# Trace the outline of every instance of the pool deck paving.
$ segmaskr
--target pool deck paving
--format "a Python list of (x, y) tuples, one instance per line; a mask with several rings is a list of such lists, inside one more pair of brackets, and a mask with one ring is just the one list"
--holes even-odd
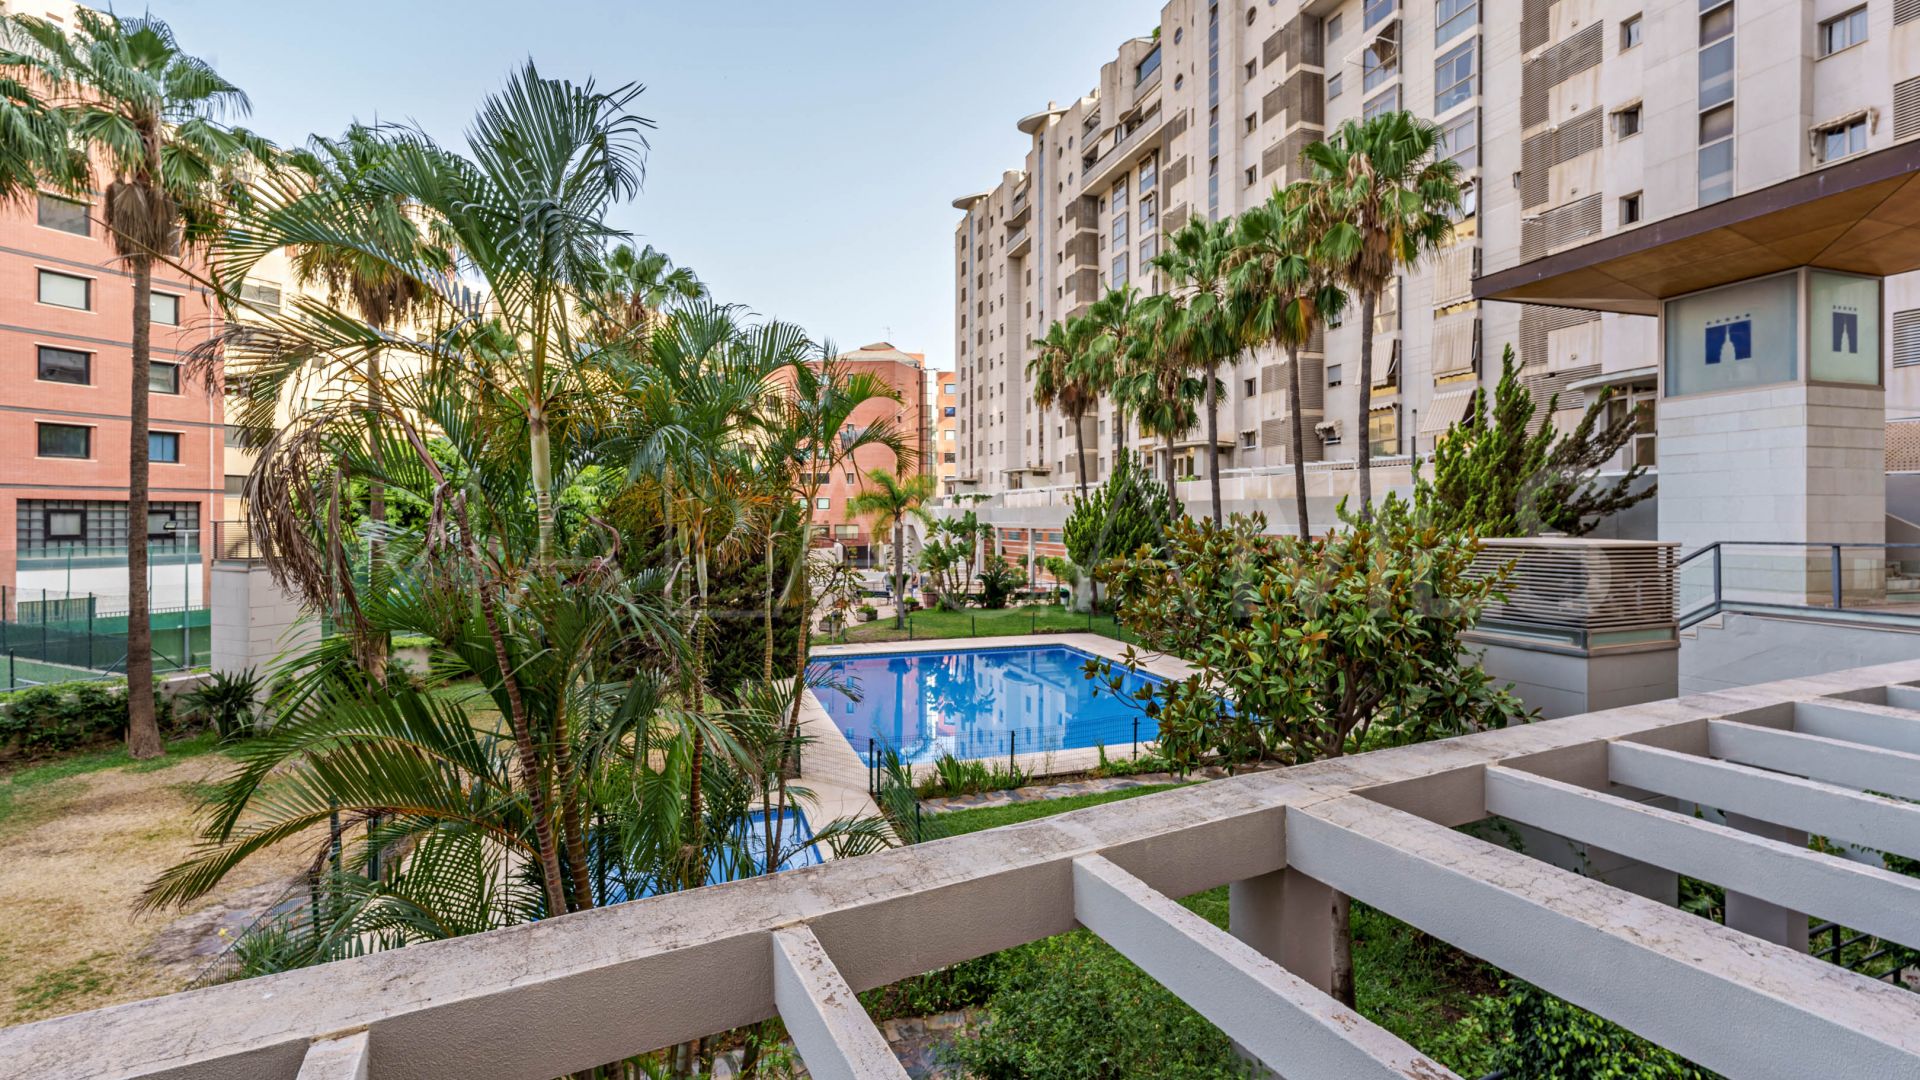
[[(1125, 643), (1096, 634), (1068, 632), (990, 637), (861, 643), (814, 647), (810, 657), (816, 661), (882, 655), (959, 652), (1009, 648), (1064, 646), (1124, 665), (1130, 647)], [(814, 758), (825, 758), (820, 767), (822, 780), (838, 785), (851, 784), (864, 798), (868, 781), (866, 764), (831, 721), (816, 695), (809, 689), (803, 703), (802, 726), (815, 740), (807, 745), (803, 758), (802, 776), (814, 786)], [(1034, 778), (1089, 772), (1099, 764), (1101, 747), (1076, 747), (1033, 753), (1006, 755), (982, 760), (1007, 761)], [(1143, 672), (1168, 681), (1184, 680), (1197, 670), (1189, 663), (1167, 654), (1133, 649), (1134, 665)], [(1105, 748), (1110, 758), (1128, 757), (1151, 748), (1150, 742), (1116, 744)], [(931, 763), (913, 766), (916, 779), (933, 774)]]

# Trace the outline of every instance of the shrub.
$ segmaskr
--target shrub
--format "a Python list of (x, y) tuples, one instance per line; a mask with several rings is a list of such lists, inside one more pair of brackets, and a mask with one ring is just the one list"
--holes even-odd
[(1493, 1063), (1511, 1076), (1539, 1080), (1710, 1080), (1716, 1075), (1606, 1020), (1522, 982), (1508, 982), (1504, 996), (1484, 998), (1478, 1003), (1477, 1016), (1490, 1032), (1510, 1031), (1510, 1038), (1500, 1041)]
[(1075, 933), (1044, 940), (1019, 950), (1022, 963), (1007, 965), (986, 1009), (983, 1025), (955, 1040), (943, 1053), (946, 1062), (981, 1080), (1104, 1080), (1135, 1076), (1172, 1080), (1216, 1080), (1249, 1076), (1248, 1066), (1238, 1059), (1226, 1037), (1183, 1002), (1091, 934)]
[[(123, 737), (128, 716), (123, 682), (88, 680), (38, 686), (15, 692), (0, 701), (0, 745), (28, 755), (57, 754)], [(160, 730), (170, 733), (177, 727), (174, 706), (170, 696), (158, 691), (159, 683), (156, 679), (155, 712)]]
[(253, 734), (264, 682), (252, 668), (236, 675), (225, 672), (213, 672), (208, 680), (183, 696), (186, 706), (196, 714), (209, 721), (222, 739), (243, 738)]
[[(1473, 536), (1448, 533), (1416, 519), (1403, 502), (1389, 497), (1374, 520), (1311, 541), (1264, 535), (1264, 519), (1236, 516), (1225, 527), (1187, 518), (1173, 525), (1164, 557), (1115, 561), (1102, 568), (1118, 601), (1120, 622), (1150, 649), (1182, 656), (1198, 669), (1188, 680), (1141, 686), (1131, 697), (1157, 724), (1156, 748), (1185, 767), (1215, 754), (1230, 764), (1270, 757), (1289, 764), (1497, 726), (1529, 717), (1523, 705), (1469, 660), (1462, 637), (1498, 590), (1498, 580), (1468, 573), (1478, 548)], [(1128, 693), (1116, 665), (1099, 660), (1087, 666), (1115, 694)]]
[(919, 795), (926, 798), (1016, 789), (1026, 785), (1032, 777), (1014, 765), (1002, 766), (998, 761), (960, 760), (949, 753), (941, 755), (934, 763), (935, 776), (918, 785)]
[(988, 556), (978, 577), (981, 585), (980, 606), (989, 609), (1003, 609), (1007, 607), (1009, 599), (1015, 592), (1026, 584), (1026, 575), (1005, 557), (996, 554)]

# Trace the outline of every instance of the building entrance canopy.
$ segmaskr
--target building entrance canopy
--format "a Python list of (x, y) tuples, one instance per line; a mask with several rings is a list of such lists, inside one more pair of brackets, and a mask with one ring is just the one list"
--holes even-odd
[(1909, 142), (1522, 264), (1475, 279), (1475, 298), (1657, 316), (1665, 299), (1803, 266), (1881, 277), (1920, 269), (1920, 142)]

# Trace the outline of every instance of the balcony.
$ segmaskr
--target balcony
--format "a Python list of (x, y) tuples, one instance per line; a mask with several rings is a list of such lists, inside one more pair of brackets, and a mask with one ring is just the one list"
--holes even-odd
[(1134, 161), (1137, 152), (1154, 144), (1164, 128), (1165, 111), (1156, 103), (1151, 112), (1137, 127), (1119, 137), (1115, 145), (1090, 165), (1084, 168), (1081, 177), (1081, 190), (1091, 192), (1101, 190)]
[[(1893, 749), (1920, 720), (1920, 660), (1583, 715), (1207, 783), (1070, 814), (710, 888), (675, 893), (487, 933), (0, 1030), (0, 1074), (25, 1077), (490, 1080), (557, 1076), (780, 1016), (814, 1076), (903, 1076), (853, 993), (1080, 927), (1103, 938), (1276, 1072), (1294, 1077), (1455, 1076), (1329, 996), (1331, 895), (1340, 891), (1724, 1075), (1741, 1077), (1920, 1076), (1920, 996), (1811, 955), (1777, 913), (1806, 911), (1904, 943), (1920, 944), (1920, 883), (1807, 847), (1808, 834), (1920, 855), (1920, 807), (1861, 791), (1920, 797), (1911, 756)], [(1493, 816), (1618, 855), (1640, 869), (1710, 879), (1729, 891), (1724, 926), (1609, 881), (1607, 871), (1575, 872), (1457, 828)], [(1232, 930), (1220, 931), (1173, 899), (1224, 884), (1231, 889)], [(1725, 825), (1666, 808), (1717, 806)]]
[(1010, 202), (1008, 214), (1005, 224), (1010, 230), (1023, 227), (1031, 218), (1030, 187), (1023, 186), (1013, 197)]
[(1008, 240), (1007, 252), (1010, 257), (1022, 257), (1029, 253), (1032, 247), (1032, 237), (1029, 229), (1022, 228), (1012, 233)]

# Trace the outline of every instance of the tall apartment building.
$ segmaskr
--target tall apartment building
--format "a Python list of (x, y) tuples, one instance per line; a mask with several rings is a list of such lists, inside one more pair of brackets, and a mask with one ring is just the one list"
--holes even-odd
[[(1558, 394), (1555, 425), (1572, 424), (1603, 386), (1643, 419), (1644, 432), (1622, 457), (1657, 466), (1653, 402), (1658, 389), (1656, 319), (1473, 300), (1472, 278), (1806, 173), (1920, 133), (1920, 3), (1909, 0), (1702, 0), (1684, 5), (1622, 0), (1244, 0), (1237, 4), (1171, 0), (1151, 33), (1123, 43), (1088, 95), (1019, 120), (1029, 151), (992, 189), (955, 201), (956, 365), (959, 379), (958, 486), (980, 492), (1072, 484), (1077, 466), (1066, 418), (1034, 406), (1024, 369), (1049, 323), (1078, 314), (1114, 284), (1164, 288), (1147, 265), (1163, 237), (1196, 215), (1223, 219), (1267, 199), (1276, 186), (1303, 177), (1300, 149), (1344, 121), (1402, 107), (1438, 123), (1469, 188), (1452, 241), (1395, 281), (1370, 327), (1350, 315), (1302, 355), (1302, 400), (1289, 401), (1284, 356), (1262, 349), (1222, 367), (1221, 469), (1262, 470), (1288, 463), (1289, 418), (1297, 408), (1308, 428), (1308, 461), (1353, 459), (1361, 438), (1380, 456), (1424, 452), (1465, 412), (1473, 388), (1497, 380), (1502, 350), (1512, 346), (1538, 402)], [(1889, 420), (1920, 415), (1920, 287), (1909, 277), (1887, 280)], [(1086, 428), (1088, 475), (1102, 478), (1112, 462), (1112, 405), (1104, 402)], [(1361, 423), (1354, 380), (1362, 333), (1375, 336), (1373, 410)], [(1205, 475), (1205, 442), (1197, 431), (1177, 446), (1176, 473)], [(1291, 512), (1282, 499), (1263, 506), (1277, 525)]]
[(164, 266), (155, 268), (149, 438), (151, 503), (146, 522), (128, 521), (133, 283), (100, 224), (101, 195), (82, 203), (43, 194), (23, 205), (0, 209), (0, 293), (7, 316), (0, 320), (0, 366), (8, 389), (0, 398), (0, 439), (24, 470), (0, 482), (0, 582), (15, 600), (2, 618), (18, 615), (17, 602), (95, 595), (103, 612), (120, 606), (129, 592), (125, 559), (129, 543), (149, 543), (152, 554), (149, 586), (156, 606), (200, 606), (206, 591), (211, 522), (221, 509), (223, 413), (218, 390), (182, 372), (189, 350), (215, 333), (218, 308), (207, 292)]
[(958, 375), (951, 371), (936, 371), (934, 375), (930, 404), (934, 428), (934, 443), (932, 453), (932, 465), (942, 494), (952, 494), (957, 490), (958, 462), (957, 438), (958, 432)]
[[(934, 471), (934, 436), (933, 409), (929, 402), (930, 380), (924, 354), (904, 352), (887, 342), (876, 342), (839, 355), (840, 367), (851, 374), (870, 374), (893, 390), (899, 400), (873, 400), (856, 409), (850, 426), (863, 427), (882, 422), (891, 422), (904, 441), (915, 450), (915, 471)], [(891, 543), (890, 537), (872, 537), (869, 520), (848, 510), (850, 500), (868, 485), (865, 476), (874, 469), (894, 470), (898, 465), (892, 452), (879, 445), (860, 449), (835, 472), (824, 474), (814, 509), (815, 527), (846, 549), (847, 556), (855, 565), (868, 566), (877, 558), (877, 544)], [(917, 539), (909, 546), (917, 549)]]

